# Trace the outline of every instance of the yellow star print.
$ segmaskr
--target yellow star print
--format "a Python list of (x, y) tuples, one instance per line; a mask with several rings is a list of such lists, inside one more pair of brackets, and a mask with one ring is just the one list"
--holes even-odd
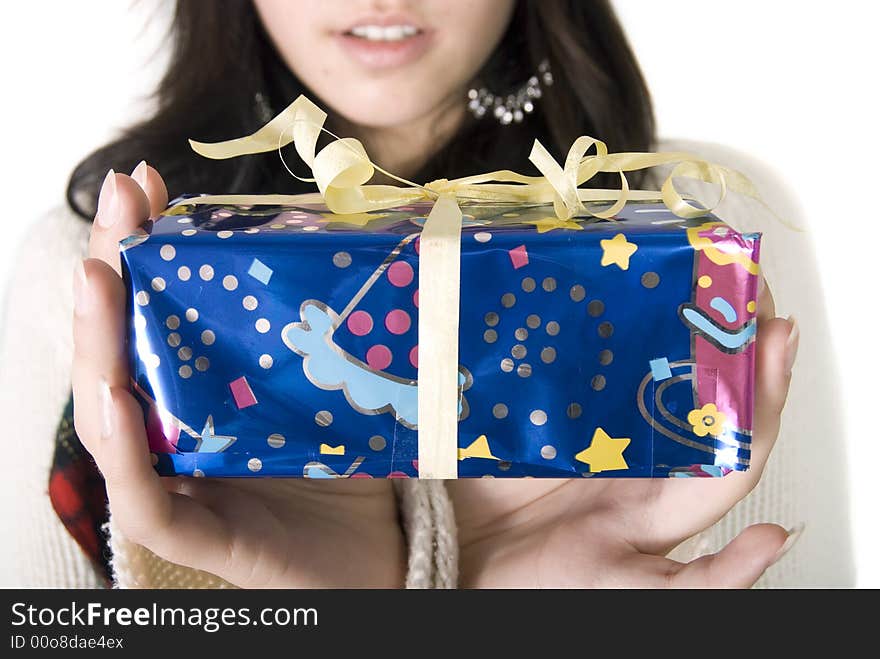
[(467, 447), (458, 449), (458, 459), (463, 460), (469, 458), (481, 458), (498, 460), (500, 459), (492, 455), (486, 435), (481, 435)]
[(388, 216), (388, 214), (380, 214), (364, 213), (346, 214), (326, 213), (324, 216), (327, 225), (338, 223), (346, 224), (363, 227), (371, 221), (383, 218)]
[(547, 217), (536, 221), (528, 221), (527, 224), (531, 224), (537, 227), (537, 231), (539, 234), (548, 232), (557, 229), (583, 230), (582, 226), (576, 222), (570, 219), (560, 219), (556, 217)]
[(631, 440), (630, 438), (612, 438), (601, 428), (596, 428), (590, 446), (575, 455), (575, 459), (589, 465), (589, 471), (593, 473), (614, 470), (629, 469), (623, 456), (623, 452), (628, 446)]
[(624, 234), (620, 233), (610, 239), (606, 239), (599, 241), (603, 251), (603, 255), (601, 261), (601, 266), (608, 266), (615, 263), (622, 270), (627, 270), (629, 267), (629, 260), (639, 247), (633, 243), (628, 242)]

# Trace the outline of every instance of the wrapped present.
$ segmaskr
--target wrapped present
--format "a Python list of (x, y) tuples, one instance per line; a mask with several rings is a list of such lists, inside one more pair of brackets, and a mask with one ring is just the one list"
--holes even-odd
[[(123, 274), (129, 294), (132, 385), (144, 408), (151, 451), (162, 475), (310, 477), (714, 477), (748, 467), (752, 424), (759, 234), (739, 234), (702, 208), (676, 209), (669, 192), (620, 196), (612, 209), (572, 213), (565, 183), (551, 183), (558, 169), (547, 173), (550, 184), (522, 176), (508, 187), (537, 186), (537, 194), (519, 203), (500, 187), (474, 195), (481, 181), (463, 182), (464, 196), (448, 181), (426, 201), (423, 190), (390, 192), (392, 201), (378, 199), (359, 178), (348, 188), (363, 192), (355, 201), (318, 180), (323, 196), (193, 197), (179, 199), (146, 230), (122, 241)], [(598, 156), (573, 159), (575, 166), (618, 167), (598, 147)], [(303, 157), (318, 171), (321, 160), (309, 152)], [(600, 197), (575, 200), (581, 210)]]

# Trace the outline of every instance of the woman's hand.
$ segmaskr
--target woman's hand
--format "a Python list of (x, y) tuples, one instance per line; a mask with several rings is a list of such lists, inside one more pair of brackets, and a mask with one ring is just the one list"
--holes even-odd
[(777, 436), (798, 343), (798, 331), (794, 322), (775, 317), (774, 303), (766, 286), (762, 286), (758, 315), (756, 407), (750, 471), (733, 473), (719, 479), (616, 480), (523, 480), (488, 479), (448, 481), (459, 527), (461, 587), (750, 587), (791, 545), (798, 536), (770, 523), (747, 528), (718, 553), (683, 564), (664, 557), (678, 544), (718, 521), (756, 486)]
[(390, 480), (353, 480), (160, 478), (152, 467), (141, 407), (131, 394), (125, 336), (125, 291), (120, 275), (118, 241), (164, 209), (169, 198), (163, 180), (156, 171), (142, 162), (130, 176), (110, 172), (104, 182), (89, 244), (89, 256), (75, 274), (74, 355), (73, 386), (76, 432), (104, 475), (114, 521), (126, 537), (171, 562), (204, 570), (242, 587), (402, 587), (407, 559)]

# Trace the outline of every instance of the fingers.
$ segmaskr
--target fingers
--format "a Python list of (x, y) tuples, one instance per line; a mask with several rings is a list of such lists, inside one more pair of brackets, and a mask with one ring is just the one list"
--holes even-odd
[(800, 528), (790, 533), (780, 526), (772, 524), (757, 524), (747, 528), (716, 554), (706, 555), (686, 564), (675, 564), (668, 576), (668, 586), (682, 588), (708, 587), (713, 588), (747, 588), (752, 586), (768, 568), (780, 559), (791, 547), (800, 535)]
[(795, 321), (774, 318), (763, 323), (759, 329), (756, 346), (755, 415), (750, 470), (754, 470), (754, 476), (760, 477), (762, 471), (778, 436), (781, 414), (787, 398), (793, 365), (799, 342), (799, 330)]
[(131, 176), (116, 173), (111, 170), (104, 179), (99, 197), (98, 209), (89, 240), (89, 256), (106, 262), (118, 273), (120, 272), (119, 253), (119, 241), (135, 232), (146, 220), (162, 211), (167, 204), (168, 194), (163, 180), (156, 170), (142, 162), (135, 169)]
[(102, 377), (113, 387), (127, 387), (129, 382), (128, 360), (125, 348), (125, 292), (122, 280), (105, 261), (97, 259), (88, 259), (78, 265), (74, 277), (74, 318), (73, 323), (74, 353), (72, 375), (75, 423), (78, 435), (89, 450), (100, 435), (100, 413), (98, 395), (98, 383)]
[(99, 391), (102, 407), (102, 430), (96, 459), (105, 479), (110, 506), (116, 524), (127, 538), (172, 562), (221, 574), (228, 559), (229, 536), (227, 528), (219, 517), (192, 499), (169, 492), (152, 466), (141, 408), (137, 401), (125, 388), (113, 388), (101, 383)]
[(142, 189), (145, 193), (149, 201), (150, 211), (150, 217), (155, 217), (165, 210), (168, 204), (168, 192), (164, 181), (156, 169), (155, 169), (142, 160), (135, 168), (130, 176)]

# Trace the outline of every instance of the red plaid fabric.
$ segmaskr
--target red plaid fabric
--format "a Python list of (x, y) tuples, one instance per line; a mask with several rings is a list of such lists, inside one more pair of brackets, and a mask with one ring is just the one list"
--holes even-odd
[(104, 481), (92, 458), (82, 445), (75, 432), (73, 420), (73, 400), (70, 396), (57, 430), (53, 463), (50, 470), (48, 491), (53, 508), (68, 531), (87, 555), (104, 574), (108, 587), (111, 582), (111, 572), (109, 564), (110, 553), (106, 536), (102, 528), (108, 517), (106, 491)]

